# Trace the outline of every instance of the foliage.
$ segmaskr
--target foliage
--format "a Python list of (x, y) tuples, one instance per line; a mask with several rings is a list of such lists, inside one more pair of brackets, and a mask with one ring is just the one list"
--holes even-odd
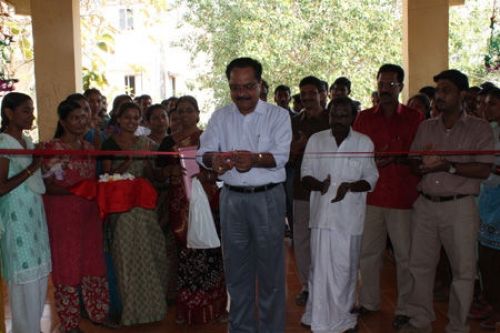
[(104, 16), (101, 11), (102, 1), (88, 1), (81, 1), (81, 16), (80, 25), (81, 29), (82, 57), (82, 72), (83, 90), (92, 87), (101, 89), (107, 86), (108, 82), (104, 73), (107, 63), (107, 59), (106, 55), (114, 53), (114, 46), (116, 29)]
[(15, 15), (12, 7), (4, 3), (0, 3), (0, 79), (4, 82), (18, 82), (15, 78), (18, 67), (30, 62), (33, 60), (33, 49), (31, 39), (31, 30), (29, 18)]
[[(449, 62), (450, 68), (456, 68), (468, 74), (472, 85), (478, 85), (485, 81), (491, 81), (500, 86), (500, 77), (499, 72), (488, 71), (485, 66), (484, 57), (490, 53), (488, 49), (490, 42), (491, 31), (490, 26), (490, 18), (494, 15), (494, 11), (498, 13), (499, 9), (493, 7), (495, 0), (476, 0), (472, 1), (466, 1), (463, 6), (455, 6), (450, 8), (450, 25), (449, 50), (450, 58)], [(499, 49), (500, 37), (498, 22), (493, 36), (497, 44), (497, 57), (500, 57)]]
[(313, 74), (330, 83), (337, 77), (342, 75), (350, 77), (352, 84), (353, 96), (366, 102), (375, 82), (374, 74), (382, 63), (388, 62), (401, 63), (401, 52), (402, 32), (400, 28), (401, 18), (401, 0), (325, 1), (293, 0), (270, 0), (263, 2), (248, 0), (238, 1), (180, 0), (179, 5), (184, 5), (188, 9), (184, 21), (200, 30), (182, 43), (187, 48), (193, 50), (194, 54), (201, 52), (208, 53), (212, 67), (200, 79), (201, 87), (214, 87), (216, 100), (220, 105), (228, 99), (227, 86), (224, 76), (225, 67), (230, 60), (239, 56), (251, 56), (261, 61), (264, 68), (264, 78), (274, 87), (279, 84), (286, 84), (295, 89), (302, 77)]
[[(369, 0), (351, 1), (331, 0), (319, 1), (297, 0), (269, 0), (264, 2), (248, 0), (178, 0), (178, 6), (186, 8), (185, 23), (194, 27), (196, 32), (180, 43), (195, 55), (206, 53), (211, 62), (210, 67), (199, 79), (198, 85), (202, 88), (213, 87), (215, 100), (219, 105), (227, 102), (228, 94), (224, 74), (226, 64), (233, 58), (246, 55), (254, 57), (263, 63), (265, 79), (274, 87), (279, 84), (288, 84), (296, 91), (299, 80), (304, 76), (312, 74), (331, 83), (337, 77), (343, 75), (349, 77), (353, 84), (353, 97), (368, 105), (370, 93), (374, 88), (375, 74), (380, 65), (387, 62), (402, 63), (402, 37), (401, 0)], [(486, 72), (483, 61), (487, 43), (492, 0), (467, 0), (464, 6), (451, 7), (450, 12), (450, 66), (460, 69), (469, 74), (477, 81), (489, 79), (495, 81), (494, 74)]]
[(485, 66), (488, 72), (500, 71), (500, 31), (493, 30), (492, 28), (492, 32), (488, 49), (488, 53), (485, 57)]
[[(485, 65), (486, 69), (490, 72), (500, 71), (500, 31), (498, 27), (498, 16), (500, 13), (500, 8), (494, 7), (492, 15), (490, 19), (490, 27), (491, 33), (489, 42), (488, 51), (487, 55), (485, 55)], [(493, 5), (496, 6), (496, 0)]]

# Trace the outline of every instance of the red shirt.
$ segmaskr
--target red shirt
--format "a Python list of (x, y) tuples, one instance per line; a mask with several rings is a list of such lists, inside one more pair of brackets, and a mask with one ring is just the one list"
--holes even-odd
[[(423, 115), (419, 112), (403, 105), (399, 104), (397, 111), (394, 115), (388, 118), (376, 107), (360, 112), (354, 124), (354, 129), (369, 136), (374, 143), (376, 152), (407, 151), (409, 150), (420, 123), (423, 119)], [(411, 209), (414, 202), (418, 195), (416, 188), (420, 178), (412, 174), (408, 165), (395, 163), (391, 163), (383, 167), (379, 168), (379, 178), (376, 186), (373, 192), (368, 192), (367, 203), (370, 205), (388, 208), (405, 209)]]

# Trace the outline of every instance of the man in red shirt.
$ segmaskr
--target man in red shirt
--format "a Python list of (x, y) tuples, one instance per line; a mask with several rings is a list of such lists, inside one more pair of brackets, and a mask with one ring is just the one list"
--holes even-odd
[(411, 279), (408, 267), (410, 251), (410, 226), (412, 206), (418, 195), (416, 188), (419, 179), (412, 174), (405, 155), (396, 155), (392, 153), (408, 151), (418, 127), (423, 118), (422, 114), (399, 103), (398, 98), (403, 87), (404, 71), (399, 65), (385, 64), (380, 67), (377, 76), (377, 84), (380, 101), (378, 105), (360, 113), (354, 125), (354, 129), (369, 136), (374, 143), (376, 152), (386, 154), (375, 157), (379, 173), (379, 179), (374, 191), (368, 193), (366, 217), (363, 235), (360, 262), (360, 268), (362, 283), (360, 294), (360, 314), (379, 310), (380, 304), (380, 271), (388, 234), (393, 246), (397, 272), (397, 280), (398, 294), (394, 321), (393, 326), (398, 329), (409, 320), (406, 310), (406, 299), (411, 289)]

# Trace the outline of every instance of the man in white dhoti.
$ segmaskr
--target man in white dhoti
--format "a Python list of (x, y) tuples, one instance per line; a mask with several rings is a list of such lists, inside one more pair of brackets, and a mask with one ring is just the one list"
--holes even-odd
[[(329, 116), (331, 129), (319, 132), (311, 136), (307, 144), (301, 170), (302, 184), (311, 191), (310, 205), (311, 251), (311, 272), (309, 278), (309, 296), (305, 312), (301, 320), (302, 324), (309, 325), (314, 333), (356, 332), (357, 315), (349, 313), (355, 302), (355, 293), (361, 242), (366, 205), (366, 192), (374, 189), (378, 177), (378, 173), (373, 157), (373, 144), (369, 137), (350, 129), (356, 109), (349, 97), (341, 97), (332, 101)], [(356, 152), (366, 152), (366, 154), (356, 154)]]

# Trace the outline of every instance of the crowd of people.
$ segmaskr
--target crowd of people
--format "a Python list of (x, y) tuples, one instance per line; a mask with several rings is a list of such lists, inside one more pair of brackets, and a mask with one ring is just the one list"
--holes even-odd
[[(89, 151), (98, 149), (114, 153), (97, 158), (86, 154), (18, 155), (2, 153), (0, 157), (0, 236), (2, 275), (8, 283), (13, 333), (38, 333), (50, 275), (54, 288), (54, 298), (62, 332), (79, 333), (82, 316), (95, 323), (115, 328), (164, 320), (168, 305), (175, 304), (177, 325), (203, 324), (214, 321), (228, 322), (229, 332), (284, 333), (286, 298), (284, 234), (292, 237), (297, 271), (302, 287), (294, 302), (305, 307), (300, 323), (317, 333), (356, 332), (358, 317), (380, 310), (380, 272), (386, 250), (393, 254), (398, 277), (393, 328), (402, 332), (432, 332), (434, 285), (445, 284), (449, 289), (448, 332), (469, 332), (468, 318), (480, 318), (484, 329), (493, 329), (500, 320), (500, 290), (495, 282), (500, 265), (500, 158), (493, 152), (500, 150), (500, 89), (490, 82), (471, 88), (466, 75), (456, 70), (445, 70), (433, 77), (436, 86), (424, 87), (404, 104), (399, 102), (405, 72), (399, 65), (383, 64), (375, 76), (377, 88), (371, 95), (373, 105), (363, 111), (360, 103), (350, 98), (352, 82), (346, 77), (338, 77), (332, 85), (314, 76), (306, 76), (298, 83), (299, 94), (293, 95), (289, 86), (279, 85), (274, 90), (274, 104), (267, 102), (270, 86), (262, 79), (262, 65), (252, 58), (237, 58), (228, 63), (226, 74), (232, 103), (213, 113), (204, 132), (199, 126), (200, 108), (194, 96), (173, 97), (154, 105), (150, 96), (115, 96), (109, 114), (106, 99), (97, 88), (69, 95), (59, 104), (57, 129), (52, 140), (38, 144), (36, 149)], [(96, 180), (99, 175), (119, 173), (146, 179), (155, 187), (158, 197), (156, 209), (137, 207), (101, 218), (97, 202), (75, 195), (70, 189), (81, 181)], [(222, 248), (194, 249), (188, 248), (189, 200), (184, 181), (185, 171), (177, 152), (185, 147), (198, 147), (199, 179), (208, 198)], [(35, 149), (25, 130), (31, 129), (34, 119), (33, 100), (26, 94), (11, 91), (1, 102), (0, 149)], [(121, 155), (119, 151), (158, 151), (172, 153), (150, 157)], [(447, 262), (451, 277), (446, 283), (435, 273)], [(474, 290), (477, 278), (481, 287)]]

